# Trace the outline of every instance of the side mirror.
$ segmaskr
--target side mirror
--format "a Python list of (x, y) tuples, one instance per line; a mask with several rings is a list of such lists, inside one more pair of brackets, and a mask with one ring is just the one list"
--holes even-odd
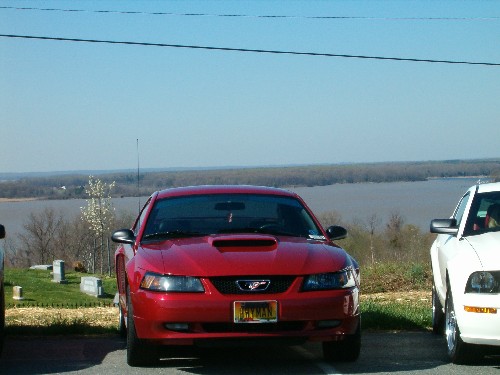
[(430, 232), (432, 233), (443, 234), (456, 235), (458, 232), (457, 222), (456, 219), (435, 219), (431, 221), (430, 228)]
[(347, 231), (344, 227), (334, 225), (327, 228), (326, 231), (327, 235), (330, 240), (338, 240), (343, 239), (347, 237)]
[(112, 234), (111, 238), (113, 242), (128, 244), (134, 244), (136, 239), (133, 231), (129, 229), (121, 229), (116, 231)]
[(5, 233), (5, 228), (4, 226), (0, 224), (0, 239), (3, 238), (5, 238), (6, 232)]

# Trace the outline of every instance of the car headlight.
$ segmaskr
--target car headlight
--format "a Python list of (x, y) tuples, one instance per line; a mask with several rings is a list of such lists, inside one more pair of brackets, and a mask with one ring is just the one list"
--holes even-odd
[(334, 289), (341, 289), (355, 287), (356, 285), (354, 275), (351, 268), (347, 268), (341, 271), (332, 273), (326, 273), (310, 275), (305, 277), (302, 289), (304, 291), (331, 290)]
[(482, 271), (478, 272), (475, 272), (471, 274), (467, 283), (466, 289), (465, 293), (499, 293), (499, 285), (498, 280), (500, 280), (499, 276), (500, 272), (491, 272)]
[(153, 291), (174, 292), (204, 292), (203, 286), (199, 278), (186, 276), (180, 276), (164, 275), (148, 272), (147, 271), (140, 285), (141, 288)]

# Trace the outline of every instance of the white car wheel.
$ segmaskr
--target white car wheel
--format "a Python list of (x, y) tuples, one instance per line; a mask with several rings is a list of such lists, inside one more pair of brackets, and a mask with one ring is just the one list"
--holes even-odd
[(478, 352), (474, 346), (463, 342), (460, 336), (460, 331), (456, 317), (451, 289), (448, 286), (445, 311), (445, 334), (446, 338), (448, 355), (452, 362), (456, 364), (467, 364), (472, 362), (478, 358)]

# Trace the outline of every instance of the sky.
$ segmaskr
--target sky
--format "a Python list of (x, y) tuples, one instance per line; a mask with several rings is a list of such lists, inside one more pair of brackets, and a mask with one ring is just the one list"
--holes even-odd
[[(500, 158), (500, 1), (101, 1), (0, 1), (0, 34), (7, 35), (143, 43), (147, 45), (0, 37), (0, 173), (134, 169), (139, 162), (142, 168), (197, 168), (243, 166), (295, 165), (492, 158)], [(455, 64), (347, 57), (337, 55), (486, 63), (498, 65)], [(209, 47), (253, 50), (247, 51), (169, 47), (165, 45)], [(303, 54), (254, 52), (258, 50), (309, 53)]]

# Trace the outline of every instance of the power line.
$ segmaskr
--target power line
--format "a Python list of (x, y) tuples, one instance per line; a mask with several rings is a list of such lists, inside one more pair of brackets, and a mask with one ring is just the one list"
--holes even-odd
[(271, 54), (294, 55), (324, 57), (351, 58), (358, 59), (384, 60), (406, 62), (432, 63), (453, 64), (470, 65), (493, 66), (500, 66), (500, 63), (445, 60), (409, 58), (373, 56), (341, 54), (291, 51), (274, 50), (254, 49), (206, 46), (157, 43), (138, 42), (126, 41), (119, 41), (103, 40), (70, 38), (35, 36), (24, 35), (0, 34), (0, 37), (9, 38), (43, 40), (90, 43), (111, 44), (157, 47), (181, 48), (188, 49), (210, 50), (236, 52), (258, 53)]
[(77, 13), (89, 13), (139, 15), (181, 16), (194, 17), (215, 17), (238, 18), (249, 18), (304, 19), (333, 20), (385, 20), (408, 21), (471, 21), (499, 21), (500, 17), (411, 17), (383, 17), (361, 16), (314, 16), (292, 15), (261, 15), (239, 14), (221, 14), (199, 13), (156, 12), (134, 11), (110, 10), (96, 10), (74, 9), (53, 8), (23, 7), (0, 6), (0, 9), (6, 9), (24, 11), (43, 11)]

